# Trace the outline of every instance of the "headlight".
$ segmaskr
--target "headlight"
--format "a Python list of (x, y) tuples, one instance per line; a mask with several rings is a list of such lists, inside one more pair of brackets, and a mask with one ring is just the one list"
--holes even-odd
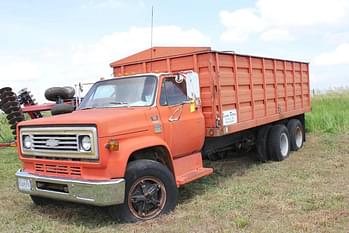
[(23, 138), (23, 148), (26, 149), (31, 149), (32, 147), (32, 143), (33, 145), (31, 137), (28, 135), (24, 135)]
[(80, 139), (80, 148), (85, 151), (91, 151), (91, 149), (92, 145), (90, 136), (81, 136)]

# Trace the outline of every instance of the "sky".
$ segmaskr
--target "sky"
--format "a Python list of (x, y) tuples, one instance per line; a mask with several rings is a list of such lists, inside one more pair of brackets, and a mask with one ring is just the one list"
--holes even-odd
[(44, 91), (51, 86), (73, 86), (78, 83), (95, 82), (101, 77), (109, 78), (113, 75), (109, 63), (150, 47), (151, 8), (154, 7), (154, 23), (153, 46), (210, 46), (213, 50), (230, 51), (245, 54), (289, 59), (310, 62), (310, 70), (311, 88), (323, 90), (349, 86), (349, 0), (247, 0), (243, 1), (215, 0), (170, 1), (166, 0), (65, 0), (55, 1), (33, 0), (0, 0), (0, 87), (10, 86), (17, 92), (23, 88), (28, 88), (39, 102), (45, 102)]

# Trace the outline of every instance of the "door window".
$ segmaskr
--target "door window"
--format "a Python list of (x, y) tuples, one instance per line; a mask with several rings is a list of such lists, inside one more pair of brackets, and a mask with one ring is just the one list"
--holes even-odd
[(175, 78), (168, 78), (163, 80), (162, 86), (160, 100), (160, 105), (164, 106), (169, 105), (173, 105), (180, 104), (187, 100), (188, 100), (187, 95), (187, 89), (185, 80), (184, 79), (181, 83), (176, 82)]

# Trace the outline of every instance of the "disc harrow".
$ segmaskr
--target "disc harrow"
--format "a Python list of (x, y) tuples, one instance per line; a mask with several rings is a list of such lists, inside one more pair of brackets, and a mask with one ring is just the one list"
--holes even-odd
[(22, 110), (21, 107), (20, 101), (19, 101), (17, 96), (12, 90), (10, 87), (5, 87), (0, 89), (0, 108), (6, 115), (6, 117), (10, 125), (11, 131), (12, 129), (12, 133), (16, 138), (16, 127), (18, 123), (24, 120), (24, 115)]
[[(29, 91), (25, 88), (21, 90), (20, 90), (18, 94), (18, 100), (20, 105), (29, 106), (33, 105), (37, 105), (36, 101), (33, 97), (33, 96), (30, 91)], [(43, 117), (43, 116), (40, 111), (34, 111), (30, 113), (32, 118), (35, 119), (35, 118), (39, 118)]]

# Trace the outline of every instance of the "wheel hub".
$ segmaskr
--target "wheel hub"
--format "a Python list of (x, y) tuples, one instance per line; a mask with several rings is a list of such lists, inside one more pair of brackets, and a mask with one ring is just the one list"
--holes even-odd
[(297, 148), (301, 148), (303, 140), (303, 135), (302, 131), (298, 126), (296, 129), (295, 136), (295, 140)]
[(136, 217), (144, 220), (153, 218), (160, 214), (161, 210), (163, 209), (166, 202), (166, 193), (164, 185), (159, 179), (151, 177), (145, 178), (143, 177), (135, 182), (132, 186), (130, 190), (129, 195), (128, 202), (131, 213)]
[(282, 156), (285, 157), (287, 156), (289, 149), (289, 144), (287, 135), (284, 133), (283, 132), (280, 136), (280, 148)]

